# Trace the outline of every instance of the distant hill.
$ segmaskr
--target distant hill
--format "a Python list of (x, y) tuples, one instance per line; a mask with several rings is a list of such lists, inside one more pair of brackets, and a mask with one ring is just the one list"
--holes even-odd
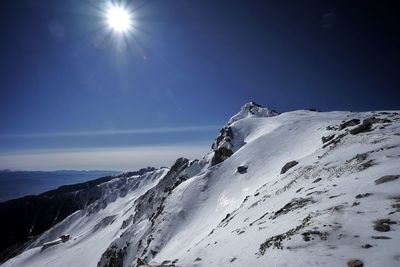
[(119, 173), (118, 171), (103, 171), (99, 170), (83, 171), (70, 170), (48, 171), (20, 171), (0, 170), (0, 202), (2, 202), (11, 199), (23, 197), (29, 195), (36, 195), (56, 188), (62, 185), (79, 183), (94, 179), (99, 177), (113, 175)]

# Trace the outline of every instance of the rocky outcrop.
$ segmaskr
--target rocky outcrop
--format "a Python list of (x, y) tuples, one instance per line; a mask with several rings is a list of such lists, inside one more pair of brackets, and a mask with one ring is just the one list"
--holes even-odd
[(287, 163), (282, 167), (282, 168), (280, 173), (283, 174), (285, 173), (291, 168), (298, 164), (298, 162), (296, 161), (291, 161)]
[(380, 179), (375, 180), (375, 184), (377, 185), (388, 182), (394, 181), (398, 179), (399, 177), (400, 179), (400, 175), (386, 175), (379, 178)]

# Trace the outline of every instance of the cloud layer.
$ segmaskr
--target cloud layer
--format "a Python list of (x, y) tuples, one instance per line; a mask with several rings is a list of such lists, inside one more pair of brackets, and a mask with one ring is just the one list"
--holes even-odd
[(18, 153), (0, 155), (0, 169), (25, 170), (52, 170), (69, 169), (86, 170), (90, 169), (113, 170), (134, 170), (145, 167), (150, 166), (158, 167), (163, 166), (170, 166), (179, 157), (186, 157), (191, 159), (202, 158), (210, 149), (208, 144), (202, 143), (203, 144), (183, 145), (153, 146), (143, 146), (124, 148), (87, 149), (66, 151), (49, 151)]

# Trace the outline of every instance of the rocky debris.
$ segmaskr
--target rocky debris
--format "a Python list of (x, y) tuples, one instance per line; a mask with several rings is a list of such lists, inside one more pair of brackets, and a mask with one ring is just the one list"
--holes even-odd
[(365, 244), (365, 245), (360, 246), (365, 249), (367, 249), (373, 247), (373, 246), (369, 244)]
[(193, 261), (197, 262), (195, 261), (201, 261), (202, 259), (198, 257), (199, 258), (197, 258)]
[(312, 219), (310, 215), (303, 219), (302, 223), (294, 228), (291, 229), (284, 233), (270, 237), (265, 242), (261, 243), (259, 249), (259, 253), (260, 255), (264, 255), (267, 249), (272, 246), (273, 248), (282, 249), (283, 249), (283, 245), (282, 242), (287, 239), (291, 238), (291, 237), (302, 229), (307, 226), (308, 222)]
[(357, 199), (368, 197), (372, 195), (372, 193), (362, 193), (364, 194), (359, 194), (354, 197)]
[(126, 247), (123, 248), (125, 249), (120, 249), (115, 245), (114, 245), (110, 247), (104, 252), (103, 257), (107, 259), (107, 263), (101, 266), (108, 267), (116, 267), (123, 266), (123, 261), (127, 251)]
[(363, 120), (362, 124), (350, 130), (350, 133), (354, 135), (371, 130), (373, 124), (380, 123), (389, 123), (393, 121), (386, 119), (377, 118), (373, 116)]
[(314, 240), (314, 236), (316, 236), (320, 238), (322, 240), (326, 240), (328, 235), (328, 233), (319, 231), (317, 230), (311, 230), (302, 233), (303, 239), (303, 240), (307, 242), (311, 240)]
[(246, 166), (241, 166), (237, 167), (237, 172), (241, 174), (247, 173), (247, 171), (248, 167)]
[(282, 168), (280, 174), (284, 174), (285, 173), (291, 168), (297, 165), (298, 163), (298, 162), (294, 160), (295, 161), (291, 161), (285, 164)]
[(352, 135), (355, 135), (363, 132), (370, 131), (372, 126), (372, 124), (368, 122), (364, 123), (364, 121), (362, 124), (354, 128), (349, 131)]
[(348, 134), (346, 131), (345, 133), (343, 133), (334, 138), (323, 145), (322, 148), (325, 148), (330, 145), (335, 145), (340, 142), (342, 138)]
[(384, 183), (393, 181), (398, 179), (399, 177), (400, 179), (400, 175), (386, 175), (379, 178), (380, 179), (375, 180), (375, 184), (378, 185)]
[(364, 120), (363, 123), (368, 123), (372, 124), (379, 123), (391, 123), (392, 121), (388, 119), (384, 118), (386, 119), (378, 118), (373, 116), (371, 117), (370, 117)]
[(349, 126), (354, 126), (360, 124), (360, 120), (358, 119), (352, 119), (350, 120), (349, 120), (339, 125), (339, 130), (342, 130), (348, 127)]
[(301, 208), (305, 206), (310, 203), (314, 203), (315, 201), (311, 197), (309, 198), (295, 198), (293, 199), (283, 207), (274, 213), (274, 215), (270, 218), (273, 219), (274, 219), (281, 215), (287, 214), (289, 212), (293, 210)]
[(353, 259), (347, 262), (347, 266), (352, 267), (363, 267), (364, 265), (362, 261), (358, 259)]
[(361, 164), (360, 165), (358, 168), (359, 171), (361, 171), (373, 166), (376, 165), (375, 161), (371, 159), (371, 160), (368, 161)]
[(321, 139), (323, 144), (324, 143), (325, 143), (331, 140), (335, 137), (335, 134), (331, 134), (333, 135), (331, 135), (325, 137), (324, 135)]

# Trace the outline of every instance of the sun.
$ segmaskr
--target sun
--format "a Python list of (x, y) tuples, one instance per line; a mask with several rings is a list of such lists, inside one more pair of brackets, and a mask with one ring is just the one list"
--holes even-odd
[(119, 33), (123, 33), (129, 31), (132, 27), (132, 20), (131, 15), (128, 9), (120, 6), (115, 5), (111, 5), (106, 12), (106, 17), (108, 26), (113, 30)]

